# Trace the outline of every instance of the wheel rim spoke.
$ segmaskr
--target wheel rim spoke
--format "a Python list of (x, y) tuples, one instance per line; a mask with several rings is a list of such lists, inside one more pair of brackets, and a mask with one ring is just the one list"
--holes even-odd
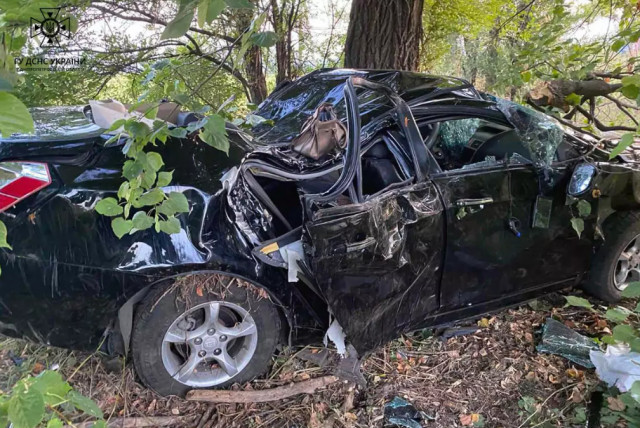
[(628, 262), (622, 261), (620, 263), (620, 267), (619, 271), (615, 274), (615, 279), (617, 284), (623, 284), (626, 280), (629, 274)]
[(246, 336), (251, 335), (257, 332), (256, 327), (254, 323), (246, 320), (244, 320), (238, 324), (233, 327), (228, 327), (220, 326), (219, 329), (220, 333), (224, 334), (230, 338), (237, 338)]
[(181, 367), (180, 369), (173, 377), (177, 380), (184, 383), (188, 381), (193, 375), (196, 368), (201, 361), (193, 352), (187, 360)]
[[(255, 353), (258, 341), (258, 334), (255, 322), (247, 310), (235, 303), (223, 301), (212, 301), (189, 308), (173, 322), (164, 335), (162, 349), (162, 361), (169, 375), (179, 382), (194, 387), (209, 387), (219, 385), (235, 376), (245, 368)], [(204, 371), (204, 365), (211, 368)]]
[(188, 341), (190, 332), (180, 329), (177, 327), (172, 327), (166, 332), (164, 339), (165, 342), (174, 343), (185, 343)]
[(630, 252), (623, 252), (620, 256), (619, 260), (628, 262), (631, 258), (631, 254), (628, 253)]
[(235, 359), (231, 357), (227, 351), (226, 347), (223, 347), (221, 354), (213, 357), (222, 369), (228, 375), (232, 377), (236, 375), (238, 371), (237, 365)]

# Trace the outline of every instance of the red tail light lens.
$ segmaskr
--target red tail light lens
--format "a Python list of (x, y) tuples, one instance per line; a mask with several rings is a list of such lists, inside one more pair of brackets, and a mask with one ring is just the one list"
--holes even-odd
[(29, 162), (4, 162), (0, 164), (0, 212), (4, 211), (36, 192), (47, 186), (51, 183), (51, 179), (48, 168), (46, 164)]

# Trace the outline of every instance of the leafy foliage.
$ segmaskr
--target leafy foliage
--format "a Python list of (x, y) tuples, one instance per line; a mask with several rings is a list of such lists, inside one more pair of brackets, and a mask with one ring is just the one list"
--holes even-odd
[[(102, 412), (94, 401), (78, 393), (65, 381), (59, 373), (55, 371), (45, 370), (36, 377), (27, 376), (18, 381), (13, 387), (10, 393), (0, 393), (0, 426), (4, 426), (11, 422), (15, 428), (34, 428), (42, 423), (47, 423), (47, 427), (59, 427), (63, 426), (62, 418), (66, 419), (65, 416), (77, 411), (96, 418), (96, 426), (104, 424)], [(68, 420), (63, 421), (69, 424)]]
[[(589, 301), (583, 298), (575, 296), (565, 296), (568, 305), (589, 309), (597, 315), (605, 318), (614, 325), (610, 334), (601, 338), (601, 342), (608, 345), (625, 344), (634, 352), (640, 352), (640, 304), (632, 311), (620, 306), (613, 308), (607, 308), (605, 312), (595, 309)], [(605, 394), (607, 399), (607, 408), (602, 411), (602, 422), (612, 426), (621, 419), (635, 423), (640, 423), (640, 381), (636, 381), (629, 391), (621, 394), (614, 388), (607, 390)], [(630, 297), (635, 298), (640, 297), (640, 282), (631, 282), (622, 292), (623, 297)]]

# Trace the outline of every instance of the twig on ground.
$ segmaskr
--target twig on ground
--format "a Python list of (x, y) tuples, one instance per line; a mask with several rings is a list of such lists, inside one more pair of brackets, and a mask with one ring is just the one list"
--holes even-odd
[(207, 390), (193, 390), (187, 393), (186, 399), (189, 401), (199, 401), (221, 403), (250, 403), (276, 401), (296, 395), (301, 394), (312, 394), (317, 390), (339, 380), (336, 376), (325, 376), (287, 385), (266, 390), (250, 391)]
[[(184, 416), (171, 416), (167, 417), (146, 417), (124, 418), (115, 418), (107, 423), (107, 427), (112, 428), (134, 428), (157, 427), (163, 427), (181, 425), (188, 422), (193, 418)], [(68, 425), (63, 428), (69, 428), (73, 427), (78, 428), (87, 428), (91, 427), (96, 423), (92, 421), (93, 422), (86, 422), (73, 425), (74, 426)]]

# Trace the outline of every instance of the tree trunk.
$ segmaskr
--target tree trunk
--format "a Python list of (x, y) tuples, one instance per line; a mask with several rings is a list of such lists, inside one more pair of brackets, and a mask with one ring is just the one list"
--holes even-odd
[(423, 0), (353, 0), (345, 48), (345, 68), (417, 70), (419, 63), (419, 51), (422, 34), (422, 24)]
[(251, 95), (251, 102), (255, 104), (261, 103), (267, 97), (267, 90), (266, 79), (263, 67), (261, 47), (254, 46), (249, 49), (245, 55), (245, 73), (246, 73), (249, 86), (249, 91)]
[(276, 84), (280, 84), (283, 80), (292, 80), (294, 76), (292, 68), (293, 58), (293, 52), (292, 33), (296, 25), (300, 19), (300, 8), (302, 4), (302, 0), (281, 0), (280, 3), (276, 0), (270, 0), (270, 13), (269, 17), (275, 33), (278, 37), (275, 47), (277, 72), (276, 77)]
[[(267, 94), (267, 90), (266, 79), (263, 65), (261, 48), (258, 46), (253, 46), (247, 50), (244, 59), (244, 71), (250, 96), (250, 103), (258, 104), (266, 98)], [(252, 17), (251, 13), (243, 11), (239, 11), (237, 17), (238, 32), (242, 33), (251, 25)], [(257, 0), (250, 0), (254, 3), (257, 4)]]

